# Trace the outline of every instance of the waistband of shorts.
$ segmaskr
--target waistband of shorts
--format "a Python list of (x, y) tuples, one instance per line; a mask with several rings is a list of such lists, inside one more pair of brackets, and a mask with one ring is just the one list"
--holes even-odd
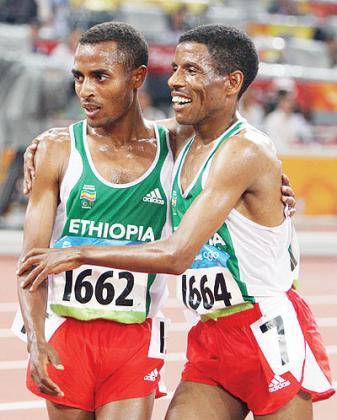
[(239, 305), (235, 307), (225, 309), (217, 312), (219, 316), (212, 316), (212, 314), (202, 315), (200, 320), (203, 322), (213, 322), (220, 323), (222, 327), (232, 327), (242, 325), (250, 324), (254, 322), (259, 319), (262, 315), (259, 304), (255, 304), (249, 302)]
[(146, 318), (143, 322), (137, 323), (124, 323), (113, 320), (111, 320), (103, 318), (98, 318), (90, 320), (80, 320), (76, 318), (70, 317), (63, 317), (65, 318), (67, 322), (69, 322), (80, 325), (87, 326), (108, 326), (112, 327), (115, 326), (116, 328), (123, 327), (131, 327), (129, 328), (140, 326), (151, 325), (152, 323), (152, 319), (150, 318)]

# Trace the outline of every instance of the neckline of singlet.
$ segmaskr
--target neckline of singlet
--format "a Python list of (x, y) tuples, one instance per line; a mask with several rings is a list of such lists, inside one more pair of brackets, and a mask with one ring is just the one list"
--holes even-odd
[(227, 139), (235, 135), (243, 129), (246, 125), (246, 120), (240, 117), (240, 119), (227, 128), (218, 138), (214, 140), (214, 144), (207, 157), (200, 167), (197, 173), (192, 181), (183, 193), (181, 182), (181, 175), (182, 169), (188, 153), (192, 144), (195, 139), (194, 135), (189, 142), (185, 146), (181, 153), (181, 157), (177, 171), (177, 182), (180, 193), (182, 197), (186, 198), (191, 191), (195, 185), (205, 167), (206, 167), (208, 162), (215, 152), (220, 144)]
[(97, 170), (92, 158), (89, 147), (87, 139), (87, 121), (83, 119), (82, 124), (82, 133), (83, 145), (87, 160), (90, 168), (95, 177), (105, 185), (114, 188), (119, 189), (132, 187), (140, 183), (146, 179), (153, 171), (157, 165), (160, 156), (161, 150), (161, 143), (159, 129), (157, 125), (153, 124), (155, 132), (156, 138), (157, 148), (155, 157), (149, 168), (137, 179), (131, 182), (120, 184), (113, 183), (106, 180)]

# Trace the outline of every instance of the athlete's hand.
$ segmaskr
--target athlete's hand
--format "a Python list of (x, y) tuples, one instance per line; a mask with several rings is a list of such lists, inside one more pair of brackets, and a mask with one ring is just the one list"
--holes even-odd
[(284, 174), (282, 174), (282, 184), (281, 188), (282, 198), (281, 198), (283, 203), (287, 205), (288, 205), (288, 213), (291, 217), (295, 214), (296, 210), (296, 205), (295, 194), (290, 184), (288, 177)]
[(58, 249), (34, 249), (27, 253), (25, 257), (20, 260), (17, 275), (19, 276), (30, 270), (31, 270), (25, 279), (20, 285), (23, 288), (30, 286), (30, 291), (35, 291), (40, 284), (47, 279), (48, 275), (55, 274), (75, 269), (81, 265), (78, 258), (80, 255), (80, 247), (70, 247), (72, 248)]
[(56, 370), (64, 370), (64, 368), (60, 361), (57, 351), (48, 343), (44, 342), (45, 343), (35, 343), (30, 345), (30, 370), (31, 376), (33, 380), (37, 386), (40, 392), (50, 395), (63, 397), (64, 395), (63, 391), (51, 380), (48, 374), (47, 367), (50, 362)]
[(34, 156), (38, 147), (39, 141), (38, 139), (34, 139), (31, 144), (27, 147), (24, 156), (24, 173), (23, 192), (25, 195), (29, 193), (30, 193), (32, 186), (32, 182), (35, 176)]

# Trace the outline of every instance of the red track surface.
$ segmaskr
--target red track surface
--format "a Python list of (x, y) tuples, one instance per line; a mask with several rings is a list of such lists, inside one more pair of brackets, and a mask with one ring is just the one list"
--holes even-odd
[[(0, 284), (0, 305), (1, 309), (0, 316), (0, 372), (1, 376), (0, 387), (0, 419), (7, 420), (14, 420), (31, 419), (38, 420), (47, 419), (45, 408), (19, 408), (21, 402), (39, 402), (40, 400), (28, 392), (25, 388), (25, 369), (16, 367), (10, 369), (8, 362), (24, 360), (26, 356), (25, 344), (14, 337), (8, 336), (7, 332), (11, 325), (14, 314), (12, 307), (6, 308), (4, 304), (16, 302), (16, 286), (15, 271), (16, 259), (12, 257), (0, 257), (0, 261), (2, 277)], [(330, 360), (334, 382), (337, 378), (337, 259), (311, 258), (303, 258), (301, 273), (301, 294), (308, 298), (309, 302), (315, 300), (311, 306), (319, 322), (325, 324), (320, 329), (324, 340), (330, 352)], [(337, 397), (335, 396), (331, 399), (314, 405), (315, 420), (328, 420), (336, 417), (337, 407)], [(185, 352), (186, 331), (170, 331), (168, 346), (168, 354), (174, 359), (179, 359), (178, 353)], [(177, 384), (183, 364), (183, 360), (169, 360), (166, 367), (165, 381), (169, 391), (173, 391)], [(174, 285), (170, 283), (171, 297), (171, 306), (165, 310), (166, 315), (170, 317), (174, 326), (185, 321), (181, 309), (174, 307)], [(152, 420), (162, 420), (169, 402), (169, 399), (156, 401)], [(8, 403), (19, 403), (17, 408), (10, 407)]]

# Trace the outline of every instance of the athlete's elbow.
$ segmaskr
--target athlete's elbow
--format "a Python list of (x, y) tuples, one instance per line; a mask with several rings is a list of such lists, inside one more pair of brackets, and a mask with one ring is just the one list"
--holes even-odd
[(170, 274), (176, 275), (180, 275), (184, 273), (191, 265), (193, 260), (194, 259), (181, 250), (177, 249), (171, 254), (170, 263)]

